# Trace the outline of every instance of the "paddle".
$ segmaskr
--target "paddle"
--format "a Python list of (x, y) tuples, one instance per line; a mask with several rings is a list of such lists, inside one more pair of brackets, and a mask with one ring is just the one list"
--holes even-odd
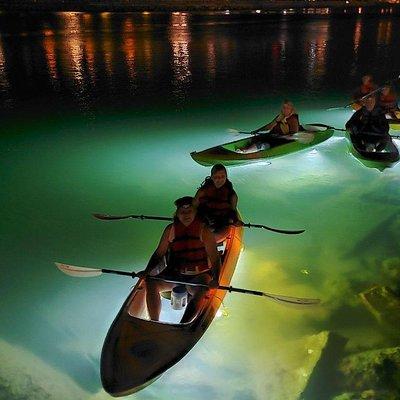
[[(259, 296), (267, 298), (283, 304), (302, 305), (306, 306), (320, 304), (320, 299), (299, 298), (268, 293), (259, 291), (220, 285), (216, 289)], [(134, 272), (130, 272), (107, 269), (90, 268), (86, 267), (80, 267), (56, 262), (55, 264), (60, 271), (70, 276), (79, 277), (93, 277), (102, 275), (104, 273), (128, 276), (134, 278), (139, 276)], [(170, 283), (179, 284), (209, 288), (209, 285), (167, 279), (154, 276), (147, 275), (147, 278), (157, 280), (161, 280)]]
[(326, 109), (328, 111), (338, 110), (343, 109), (350, 107), (355, 103), (358, 103), (376, 93), (382, 90), (384, 86), (390, 85), (392, 83), (400, 79), (400, 75), (395, 78), (389, 81), (380, 87), (369, 93), (368, 93), (360, 98), (354, 100), (350, 103), (344, 106), (338, 107), (334, 107)]
[[(337, 128), (332, 126), (321, 124), (312, 124), (318, 126), (325, 127), (328, 129), (334, 129), (334, 130), (346, 132), (346, 129), (341, 128)], [(376, 134), (368, 132), (364, 134), (368, 136), (383, 136), (379, 134)], [(400, 137), (400, 135), (389, 135), (390, 137), (399, 139)]]
[[(105, 214), (94, 213), (93, 216), (98, 219), (103, 220), (119, 220), (132, 218), (133, 219), (139, 219), (143, 220), (147, 219), (150, 220), (173, 221), (172, 217), (155, 216), (139, 215), (131, 215), (117, 216), (113, 215)], [(265, 229), (273, 232), (285, 234), (300, 234), (304, 232), (304, 229), (300, 230), (285, 230), (274, 228), (269, 227), (265, 225), (259, 224), (243, 223), (243, 227)]]
[(270, 131), (256, 131), (258, 130), (252, 131), (240, 131), (236, 129), (232, 128), (229, 128), (227, 129), (228, 133), (229, 133), (233, 135), (245, 134), (250, 135), (254, 135), (267, 133)]
[(285, 139), (289, 141), (293, 141), (293, 139), (302, 144), (308, 144), (313, 141), (315, 136), (313, 132), (319, 131), (315, 129), (312, 129), (316, 127), (311, 125), (304, 125), (310, 128), (305, 131), (300, 131), (293, 134), (283, 135), (284, 134), (269, 133), (271, 131), (252, 131), (250, 132), (240, 131), (233, 129), (229, 129), (230, 133), (235, 132), (236, 135), (240, 134), (244, 134), (256, 136), (259, 134), (263, 134), (268, 133), (268, 137), (273, 137), (278, 138)]

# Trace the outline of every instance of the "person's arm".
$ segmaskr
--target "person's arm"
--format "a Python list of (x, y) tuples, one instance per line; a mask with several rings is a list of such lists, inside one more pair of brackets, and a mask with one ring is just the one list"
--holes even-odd
[(193, 199), (193, 203), (194, 207), (198, 208), (200, 204), (200, 200), (202, 196), (203, 197), (204, 192), (202, 188), (198, 189)]
[(145, 270), (140, 272), (139, 274), (146, 275), (150, 274), (153, 269), (159, 264), (162, 259), (166, 254), (167, 253), (170, 242), (169, 241), (170, 232), (173, 226), (172, 224), (169, 224), (165, 229), (162, 235), (159, 243), (158, 246), (151, 257)]
[(207, 226), (204, 226), (202, 233), (202, 240), (205, 246), (206, 252), (211, 264), (213, 280), (218, 284), (220, 270), (221, 266), (221, 262), (219, 254), (217, 250), (217, 246), (214, 235)]
[(299, 124), (298, 115), (296, 114), (294, 114), (290, 116), (287, 121), (289, 126), (289, 134), (293, 134), (298, 132), (299, 130)]

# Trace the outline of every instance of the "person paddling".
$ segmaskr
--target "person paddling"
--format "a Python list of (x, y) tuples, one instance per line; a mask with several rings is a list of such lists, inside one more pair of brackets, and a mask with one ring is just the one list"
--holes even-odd
[(273, 134), (283, 136), (288, 135), (292, 135), (298, 132), (300, 129), (299, 117), (292, 102), (288, 100), (285, 100), (282, 105), (280, 113), (269, 123), (251, 132), (252, 134), (256, 134), (261, 131), (269, 131), (268, 133), (260, 134), (253, 138), (250, 144), (244, 147), (236, 148), (236, 151), (246, 153), (260, 151), (270, 148), (268, 143), (269, 139), (268, 135)]
[(208, 223), (213, 231), (217, 233), (225, 227), (231, 224), (241, 224), (237, 211), (238, 197), (232, 185), (227, 176), (227, 169), (221, 164), (215, 164), (211, 170), (211, 176), (206, 178), (196, 193), (194, 200), (194, 205), (199, 208), (199, 213)]
[(379, 104), (381, 108), (382, 108), (384, 112), (389, 118), (394, 119), (398, 118), (397, 113), (399, 113), (398, 103), (397, 101), (397, 97), (393, 89), (390, 85), (384, 85), (380, 93), (379, 99)]
[(360, 99), (377, 89), (377, 85), (374, 82), (372, 75), (367, 74), (362, 77), (362, 80), (361, 84), (353, 94), (353, 98), (355, 101), (353, 104), (353, 108), (356, 110), (360, 109), (363, 105), (363, 101), (361, 100)]
[(367, 151), (381, 151), (385, 148), (387, 143), (390, 138), (389, 133), (389, 125), (384, 112), (380, 106), (376, 104), (376, 97), (372, 95), (364, 100), (364, 106), (359, 110), (355, 112), (346, 124), (346, 128), (350, 131), (354, 139), (360, 145), (366, 148)]
[[(221, 263), (214, 235), (207, 226), (197, 215), (196, 208), (193, 204), (193, 197), (187, 196), (175, 200), (176, 210), (173, 223), (168, 225), (163, 233), (158, 246), (144, 271), (140, 272), (140, 276), (150, 275), (155, 270), (160, 269), (160, 265), (164, 268), (157, 276), (162, 278), (194, 283), (206, 284), (211, 288), (218, 288), (218, 283)], [(150, 319), (158, 321), (161, 309), (161, 292), (170, 290), (177, 285), (157, 280), (147, 279), (146, 284), (146, 297), (147, 307)], [(188, 322), (194, 315), (198, 301), (207, 292), (207, 288), (186, 285), (186, 289), (192, 297), (187, 306), (181, 322)], [(165, 257), (168, 253), (167, 262), (165, 267)]]

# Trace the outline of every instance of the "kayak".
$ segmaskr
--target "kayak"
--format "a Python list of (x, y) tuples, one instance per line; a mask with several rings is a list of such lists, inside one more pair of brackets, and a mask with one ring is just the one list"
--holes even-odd
[(263, 134), (263, 143), (266, 147), (255, 151), (242, 151), (247, 148), (261, 135), (256, 135), (217, 146), (198, 152), (192, 152), (191, 157), (197, 162), (202, 165), (208, 166), (217, 163), (221, 163), (225, 165), (241, 165), (256, 162), (267, 159), (278, 157), (312, 147), (330, 138), (335, 133), (333, 129), (324, 128), (312, 125), (306, 125), (305, 130), (292, 135)]
[(356, 137), (350, 132), (352, 131), (346, 130), (346, 135), (349, 141), (350, 150), (353, 155), (362, 162), (365, 166), (378, 169), (382, 171), (386, 168), (392, 167), (398, 162), (400, 158), (399, 151), (392, 139), (389, 139), (384, 149), (377, 151), (374, 149), (367, 149), (367, 147), (361, 144), (355, 139)]
[[(390, 129), (395, 130), (400, 130), (400, 110), (397, 110), (394, 112), (396, 117), (397, 118), (393, 118), (395, 117), (389, 114), (386, 114), (386, 118), (389, 124)], [(351, 105), (353, 110), (357, 111), (362, 108), (362, 105), (359, 103), (354, 103)]]
[[(101, 378), (104, 389), (111, 395), (116, 397), (129, 395), (142, 389), (157, 379), (167, 370), (183, 358), (200, 339), (214, 318), (227, 291), (216, 289), (209, 290), (206, 295), (199, 300), (193, 317), (189, 322), (181, 323), (176, 323), (165, 321), (154, 321), (149, 319), (147, 314), (145, 285), (143, 279), (139, 279), (124, 303), (111, 326), (104, 342), (101, 357)], [(219, 281), (221, 285), (229, 285), (237, 263), (242, 247), (243, 227), (229, 226), (223, 242), (217, 247), (220, 251), (222, 264)], [(172, 308), (168, 303), (167, 307)]]

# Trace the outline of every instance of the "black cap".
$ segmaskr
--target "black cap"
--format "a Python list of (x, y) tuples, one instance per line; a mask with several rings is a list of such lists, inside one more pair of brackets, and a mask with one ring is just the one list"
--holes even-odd
[(175, 200), (175, 202), (174, 203), (177, 208), (178, 209), (183, 206), (189, 206), (193, 205), (193, 197), (189, 196), (185, 196)]

